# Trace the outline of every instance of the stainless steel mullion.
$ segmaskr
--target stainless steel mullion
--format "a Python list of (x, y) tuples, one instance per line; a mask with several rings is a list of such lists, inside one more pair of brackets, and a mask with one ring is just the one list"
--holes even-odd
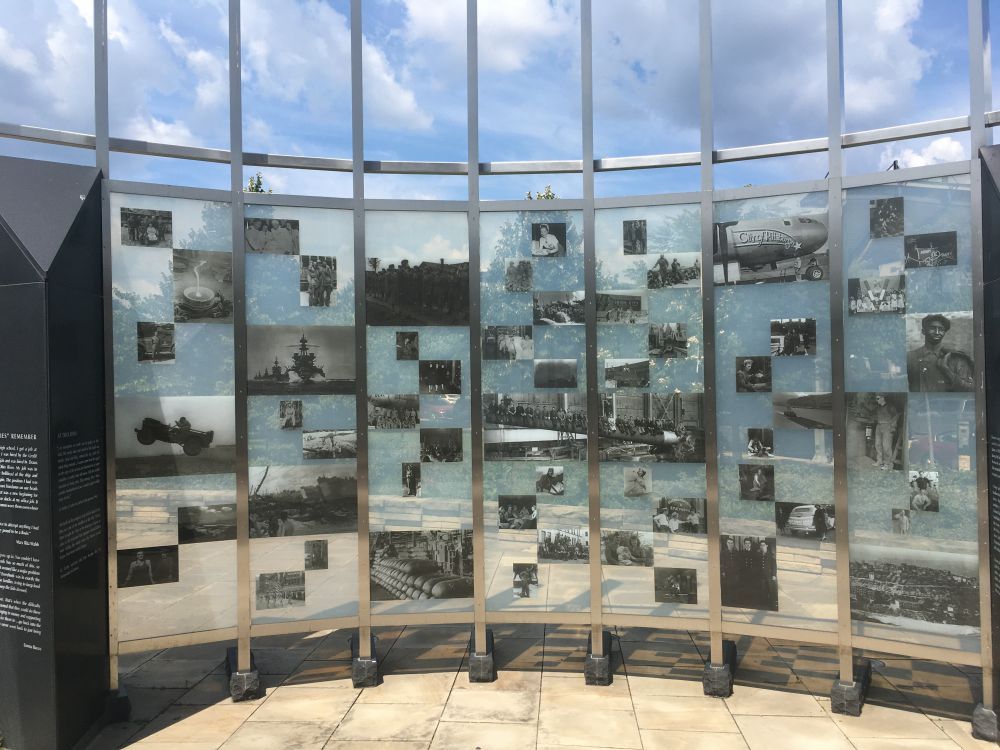
[(722, 618), (720, 548), (721, 511), (718, 485), (719, 469), (717, 431), (715, 333), (715, 300), (713, 250), (713, 227), (714, 145), (712, 71), (712, 13), (711, 0), (702, 0), (699, 7), (699, 67), (701, 170), (700, 214), (702, 275), (701, 279), (704, 376), (704, 418), (708, 547), (710, 661), (714, 664), (722, 664)]
[(367, 416), (367, 326), (365, 304), (366, 288), (365, 205), (363, 107), (363, 65), (362, 0), (351, 0), (351, 81), (352, 103), (352, 175), (354, 208), (355, 324), (357, 455), (358, 573), (358, 656), (363, 659), (371, 658), (371, 608), (370, 593), (368, 443)]

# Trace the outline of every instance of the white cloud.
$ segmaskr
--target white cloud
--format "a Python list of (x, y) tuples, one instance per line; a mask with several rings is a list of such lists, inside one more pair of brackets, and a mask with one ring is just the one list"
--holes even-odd
[(926, 166), (933, 164), (961, 161), (969, 158), (967, 147), (963, 143), (951, 136), (943, 136), (932, 140), (922, 148), (902, 147), (898, 144), (892, 144), (884, 148), (879, 159), (881, 169), (888, 169), (896, 160), (901, 168)]
[(146, 141), (173, 144), (182, 144), (191, 143), (196, 140), (189, 128), (183, 121), (167, 122), (145, 113), (144, 115), (137, 115), (129, 121), (126, 130), (129, 138)]
[(5, 28), (0, 28), (0, 66), (32, 76), (39, 75), (39, 66), (35, 55), (29, 50), (16, 44), (11, 34)]
[(176, 56), (184, 61), (185, 65), (196, 76), (196, 106), (207, 109), (223, 106), (228, 107), (228, 50), (222, 50), (226, 55), (214, 54), (208, 50), (194, 45), (187, 39), (176, 32), (166, 20), (161, 18), (158, 23), (159, 32), (169, 45)]

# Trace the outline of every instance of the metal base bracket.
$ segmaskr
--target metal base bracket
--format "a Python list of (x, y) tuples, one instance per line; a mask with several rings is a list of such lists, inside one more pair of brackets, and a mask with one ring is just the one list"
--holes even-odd
[(124, 685), (120, 683), (118, 689), (109, 691), (105, 699), (105, 718), (108, 723), (118, 723), (128, 721), (131, 715), (132, 705)]
[(359, 641), (357, 633), (353, 633), (350, 638), (350, 644), (352, 656), (352, 668), (351, 672), (353, 687), (358, 688), (376, 687), (380, 682), (379, 667), (376, 648), (377, 638), (371, 635), (369, 658), (360, 658), (359, 653)]
[(227, 648), (226, 664), (230, 695), (234, 702), (257, 699), (264, 696), (264, 691), (260, 681), (260, 676), (252, 653), (251, 652), (250, 669), (246, 671), (237, 670), (238, 662), (237, 647)]
[(859, 716), (867, 696), (871, 681), (872, 671), (872, 660), (865, 659), (854, 663), (854, 678), (852, 682), (837, 680), (831, 690), (831, 709), (832, 713), (855, 716)]
[(735, 642), (725, 639), (722, 643), (722, 663), (716, 664), (709, 662), (705, 664), (702, 681), (704, 694), (708, 696), (725, 698), (733, 694), (733, 681), (736, 670), (738, 654)]
[(474, 629), (470, 644), (469, 666), (469, 681), (475, 683), (485, 683), (494, 682), (497, 678), (494, 656), (494, 635), (492, 629), (486, 628), (486, 634), (485, 653), (476, 653), (475, 648), (475, 635)]
[(604, 630), (602, 634), (602, 656), (595, 656), (592, 651), (592, 641), (588, 636), (587, 653), (584, 665), (585, 684), (590, 685), (606, 686), (611, 684), (613, 679), (610, 656), (611, 650), (611, 636), (610, 631)]
[(988, 708), (982, 704), (978, 704), (975, 708), (972, 717), (972, 733), (974, 738), (995, 742), (1000, 738), (1000, 731), (998, 731), (998, 722), (997, 713), (992, 709)]

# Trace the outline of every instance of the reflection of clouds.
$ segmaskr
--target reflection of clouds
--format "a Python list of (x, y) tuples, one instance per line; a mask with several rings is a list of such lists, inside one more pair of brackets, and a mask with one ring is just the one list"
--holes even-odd
[(378, 257), (387, 256), (414, 261), (433, 260), (466, 260), (468, 256), (468, 226), (466, 214), (457, 212), (368, 211), (366, 215), (366, 257)]
[(113, 273), (113, 287), (123, 293), (158, 297), (162, 295), (162, 282), (170, 276), (170, 266), (171, 252), (169, 248), (153, 250), (129, 248), (119, 248), (112, 253)]
[(316, 484), (317, 480), (322, 477), (331, 478), (354, 478), (355, 470), (353, 465), (325, 464), (319, 467), (303, 466), (289, 466), (249, 467), (249, 481), (252, 490), (257, 488), (266, 473), (266, 478), (259, 491), (266, 493), (283, 491)]

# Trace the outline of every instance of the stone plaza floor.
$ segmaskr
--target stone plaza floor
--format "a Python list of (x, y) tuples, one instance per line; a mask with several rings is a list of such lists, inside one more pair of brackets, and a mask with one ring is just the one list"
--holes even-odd
[(223, 644), (200, 645), (121, 657), (121, 675), (133, 703), (132, 721), (106, 727), (87, 750), (118, 748), (198, 750), (361, 750), (587, 748), (807, 750), (947, 750), (995, 747), (971, 737), (970, 716), (980, 698), (981, 675), (978, 669), (881, 656), (862, 717), (831, 715), (828, 695), (837, 671), (835, 649), (748, 637), (737, 640), (740, 660), (733, 697), (720, 699), (703, 696), (700, 676), (709, 645), (704, 635), (619, 627), (612, 643), (613, 685), (606, 687), (585, 686), (582, 672), (587, 643), (586, 627), (515, 625), (494, 627), (499, 678), (491, 684), (470, 684), (466, 659), (469, 636), (467, 625), (377, 629), (384, 683), (362, 691), (351, 686), (348, 632), (340, 631), (254, 639), (254, 652), (267, 694), (259, 700), (234, 704), (228, 696)]

